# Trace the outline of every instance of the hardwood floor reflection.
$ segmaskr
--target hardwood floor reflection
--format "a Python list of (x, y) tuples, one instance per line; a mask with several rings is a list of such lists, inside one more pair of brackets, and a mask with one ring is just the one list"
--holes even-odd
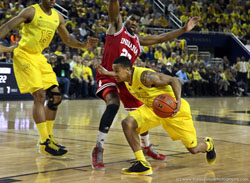
[(0, 177), (0, 182), (13, 182), (64, 183), (73, 182), (106, 183), (115, 182), (130, 183), (149, 183), (154, 182), (158, 183), (175, 182), (250, 182), (249, 166), (250, 162), (249, 154), (250, 150), (250, 98), (245, 98), (188, 98), (191, 108), (195, 127), (197, 132), (198, 140), (203, 140), (204, 137), (209, 136), (214, 138), (217, 155), (217, 163), (213, 166), (209, 166), (205, 160), (205, 154), (201, 154), (195, 155), (189, 154), (180, 141), (172, 141), (162, 128), (158, 127), (150, 131), (150, 138), (152, 143), (159, 145), (154, 149), (168, 156), (165, 161), (157, 161), (149, 159), (153, 167), (154, 174), (151, 176), (125, 176), (120, 173), (122, 168), (130, 166), (130, 162), (135, 158), (127, 143), (120, 124), (122, 119), (126, 117), (127, 112), (121, 107), (105, 143), (104, 159), (105, 167), (105, 171), (95, 171), (91, 169), (91, 163), (90, 156), (93, 146), (95, 145), (100, 118), (106, 106), (102, 100), (67, 100), (63, 101), (59, 108), (54, 130), (57, 140), (69, 149), (69, 153), (67, 157), (63, 158), (57, 158), (45, 156), (38, 153), (36, 144), (39, 137), (32, 118), (32, 101), (5, 101), (0, 103), (0, 152), (1, 156)]

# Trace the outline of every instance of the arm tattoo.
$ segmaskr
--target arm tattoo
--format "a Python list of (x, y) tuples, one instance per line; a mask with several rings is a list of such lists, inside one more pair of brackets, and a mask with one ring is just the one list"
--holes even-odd
[(148, 71), (144, 71), (141, 75), (141, 80), (142, 84), (144, 84), (146, 86), (151, 87), (155, 80), (156, 79), (155, 74), (154, 72)]

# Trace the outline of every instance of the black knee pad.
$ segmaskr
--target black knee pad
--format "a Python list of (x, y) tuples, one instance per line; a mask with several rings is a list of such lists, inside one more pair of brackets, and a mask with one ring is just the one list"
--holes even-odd
[(47, 104), (48, 108), (55, 111), (57, 110), (57, 106), (61, 103), (62, 99), (56, 103), (54, 103), (54, 96), (61, 96), (61, 93), (59, 92), (52, 92), (52, 89), (58, 86), (54, 85), (48, 89), (47, 90), (48, 101)]
[(112, 126), (113, 119), (115, 118), (115, 114), (116, 115), (119, 108), (119, 105), (113, 104), (109, 104), (111, 105), (108, 105), (101, 119), (100, 125), (99, 127), (99, 131), (104, 132), (108, 132), (110, 128), (111, 124)]

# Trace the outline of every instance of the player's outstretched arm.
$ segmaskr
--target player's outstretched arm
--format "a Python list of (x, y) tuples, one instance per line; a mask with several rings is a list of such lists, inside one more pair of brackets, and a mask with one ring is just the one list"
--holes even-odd
[(109, 0), (109, 5), (108, 12), (110, 24), (108, 29), (107, 32), (109, 34), (113, 34), (119, 31), (120, 29), (121, 31), (122, 25), (122, 18), (120, 14), (120, 8), (119, 1), (117, 0)]
[(139, 37), (140, 43), (143, 46), (147, 46), (160, 43), (170, 41), (168, 40), (172, 40), (183, 34), (183, 33), (191, 31), (198, 23), (200, 19), (199, 17), (193, 17), (187, 21), (185, 25), (181, 28), (170, 32), (157, 35), (151, 35), (144, 37)]
[(94, 66), (98, 72), (102, 75), (110, 76), (114, 77), (115, 75), (115, 74), (113, 71), (109, 71), (104, 68), (104, 67), (99, 64), (95, 63)]
[(72, 37), (69, 33), (65, 26), (65, 22), (63, 16), (59, 14), (60, 21), (58, 29), (58, 32), (61, 38), (65, 44), (71, 47), (76, 48), (90, 48), (94, 46), (98, 41), (100, 39), (94, 38), (90, 38), (85, 42), (81, 42)]
[(30, 7), (26, 8), (20, 12), (17, 16), (13, 18), (6, 23), (1, 26), (0, 29), (0, 39), (5, 37), (10, 31), (16, 28), (22, 23), (28, 21), (28, 22), (32, 21), (32, 20), (34, 16), (35, 11), (33, 7)]
[(16, 45), (10, 47), (7, 47), (0, 45), (0, 53), (7, 52), (13, 52), (13, 50), (18, 46)]
[(177, 78), (173, 77), (160, 73), (149, 71), (144, 71), (141, 75), (141, 80), (142, 84), (148, 87), (161, 87), (169, 85), (171, 86), (174, 92), (176, 100), (177, 106), (177, 107), (174, 113), (175, 114), (179, 111), (181, 103), (181, 87), (180, 83)]

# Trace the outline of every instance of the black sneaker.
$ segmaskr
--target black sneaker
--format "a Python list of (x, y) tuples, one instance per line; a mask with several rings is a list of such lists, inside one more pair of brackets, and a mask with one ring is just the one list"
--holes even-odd
[(49, 135), (50, 141), (54, 143), (57, 147), (64, 149), (67, 147), (64, 146), (59, 144), (55, 139), (53, 135)]
[(152, 168), (149, 162), (145, 161), (137, 161), (129, 168), (123, 168), (122, 171), (123, 174), (134, 175), (151, 175), (153, 173)]
[(43, 143), (40, 142), (39, 145), (39, 149), (40, 153), (48, 154), (54, 156), (64, 156), (66, 155), (68, 151), (64, 149), (57, 147), (53, 142), (52, 143), (50, 139), (48, 139)]
[(205, 140), (205, 142), (209, 142), (211, 147), (206, 153), (206, 159), (209, 165), (214, 165), (216, 161), (216, 152), (214, 146), (213, 139), (210, 137), (206, 137)]

